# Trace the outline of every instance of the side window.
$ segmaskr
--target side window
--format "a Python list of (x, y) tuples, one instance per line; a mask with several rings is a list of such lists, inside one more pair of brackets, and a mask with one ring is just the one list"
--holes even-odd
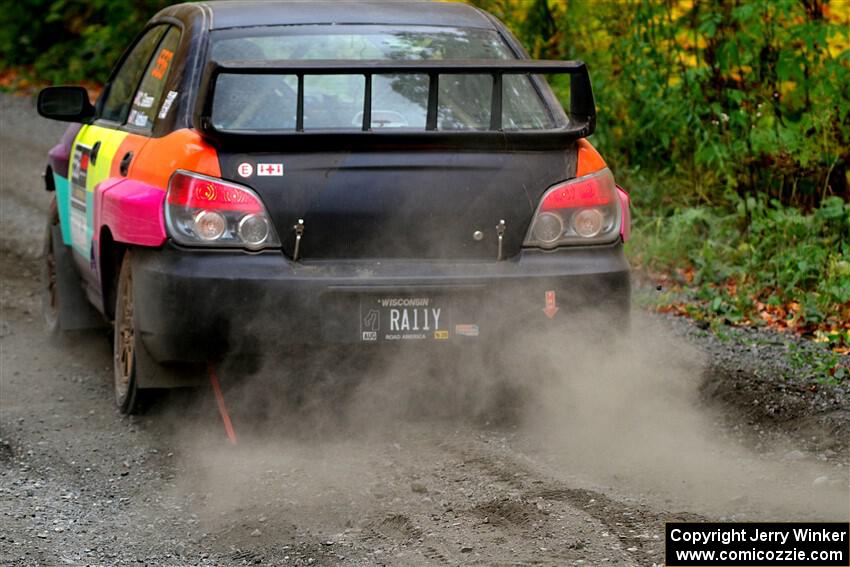
[[(171, 26), (160, 44), (145, 71), (133, 100), (127, 123), (134, 126), (148, 129), (152, 128), (157, 112), (162, 103), (166, 82), (174, 62), (173, 60), (179, 43), (180, 33), (177, 28)], [(169, 95), (172, 100), (175, 95)]]
[(148, 31), (135, 45), (111, 81), (99, 118), (119, 123), (124, 123), (130, 109), (132, 99), (142, 74), (151, 58), (153, 52), (166, 30), (166, 26), (158, 26)]

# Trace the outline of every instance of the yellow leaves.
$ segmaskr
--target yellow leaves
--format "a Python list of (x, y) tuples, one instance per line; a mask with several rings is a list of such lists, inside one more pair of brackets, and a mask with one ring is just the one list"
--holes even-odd
[(680, 64), (687, 68), (695, 68), (699, 66), (699, 61), (696, 53), (692, 52), (681, 51), (678, 53), (678, 57)]
[(684, 29), (676, 33), (676, 42), (679, 47), (687, 49), (696, 49), (701, 50), (706, 48), (708, 44), (704, 36), (702, 35), (695, 35), (692, 30)]
[(850, 32), (843, 34), (837, 34), (833, 35), (827, 39), (827, 50), (830, 56), (837, 59), (841, 54), (850, 49)]
[(843, 24), (850, 26), (850, 3), (846, 0), (833, 0), (833, 1), (825, 5), (823, 11), (827, 19), (834, 23)]
[(829, 334), (821, 330), (817, 330), (814, 334), (813, 341), (820, 343), (830, 343), (830, 338)]
[(739, 82), (743, 82), (747, 76), (752, 73), (752, 67), (748, 65), (742, 65), (730, 69), (729, 74), (733, 79)]
[(794, 92), (797, 87), (797, 83), (794, 81), (784, 81), (779, 84), (779, 91), (782, 96), (785, 96)]
[(824, 14), (827, 20), (833, 23), (838, 24), (835, 28), (839, 31), (827, 38), (827, 51), (831, 57), (836, 58), (846, 51), (850, 50), (850, 1), (844, 0), (832, 0), (834, 1), (824, 6)]
[(556, 17), (563, 14), (566, 10), (566, 2), (563, 0), (548, 0), (548, 5), (550, 9)]
[(679, 0), (674, 2), (671, 7), (671, 15), (673, 19), (678, 19), (682, 17), (687, 15), (694, 7), (694, 0)]

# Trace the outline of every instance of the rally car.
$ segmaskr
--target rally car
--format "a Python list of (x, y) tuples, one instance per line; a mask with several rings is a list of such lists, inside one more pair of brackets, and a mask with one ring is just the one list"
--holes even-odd
[[(464, 4), (379, 1), (331, 2), (296, 1), (211, 2), (170, 6), (155, 16), (123, 55), (94, 105), (82, 87), (60, 86), (42, 89), (37, 103), (41, 116), (73, 123), (48, 156), (45, 187), (54, 194), (46, 240), (45, 316), (52, 333), (113, 322), (115, 398), (122, 412), (135, 412), (145, 391), (195, 383), (199, 370), (231, 356), (249, 356), (299, 347), (307, 354), (329, 344), (379, 352), (382, 348), (448, 348), (503, 341), (524, 329), (538, 329), (556, 342), (581, 309), (603, 307), (616, 316), (628, 316), (630, 272), (622, 250), (629, 231), (629, 200), (587, 138), (595, 129), (595, 108), (588, 71), (581, 61), (531, 61), (511, 33), (491, 15)], [(569, 109), (565, 112), (543, 75), (569, 87)]]

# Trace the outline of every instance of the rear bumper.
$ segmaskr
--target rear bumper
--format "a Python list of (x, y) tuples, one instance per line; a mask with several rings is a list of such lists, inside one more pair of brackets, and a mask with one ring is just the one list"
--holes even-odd
[[(362, 342), (360, 315), (362, 297), (391, 296), (440, 297), (462, 306), (463, 318), (452, 322), (475, 323), (481, 331), (478, 337), (452, 336), (446, 341), (399, 341), (403, 343), (426, 343), (488, 342), (520, 332), (535, 331), (556, 334), (570, 325), (581, 311), (604, 312), (614, 326), (627, 325), (629, 305), (629, 269), (620, 243), (613, 245), (542, 252), (529, 250), (505, 262), (341, 261), (305, 261), (293, 263), (277, 252), (254, 254), (186, 250), (167, 244), (163, 249), (138, 249), (134, 254), (134, 285), (138, 331), (147, 350), (157, 362), (198, 362), (219, 360), (232, 355), (257, 355), (299, 347), (350, 343), (374, 349), (388, 343)], [(544, 313), (546, 294), (553, 290), (558, 310), (551, 319)]]

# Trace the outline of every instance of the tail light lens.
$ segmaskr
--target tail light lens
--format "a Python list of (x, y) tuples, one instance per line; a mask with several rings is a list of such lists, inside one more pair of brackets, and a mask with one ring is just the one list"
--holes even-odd
[(544, 194), (524, 242), (524, 246), (551, 249), (559, 246), (610, 243), (620, 238), (621, 206), (613, 176), (609, 169), (605, 168), (594, 173), (559, 184), (551, 188)]
[(170, 236), (180, 244), (191, 246), (236, 247), (258, 250), (263, 248), (280, 246), (279, 240), (263, 204), (257, 194), (248, 187), (199, 174), (178, 170), (170, 178), (165, 210), (166, 222)]

